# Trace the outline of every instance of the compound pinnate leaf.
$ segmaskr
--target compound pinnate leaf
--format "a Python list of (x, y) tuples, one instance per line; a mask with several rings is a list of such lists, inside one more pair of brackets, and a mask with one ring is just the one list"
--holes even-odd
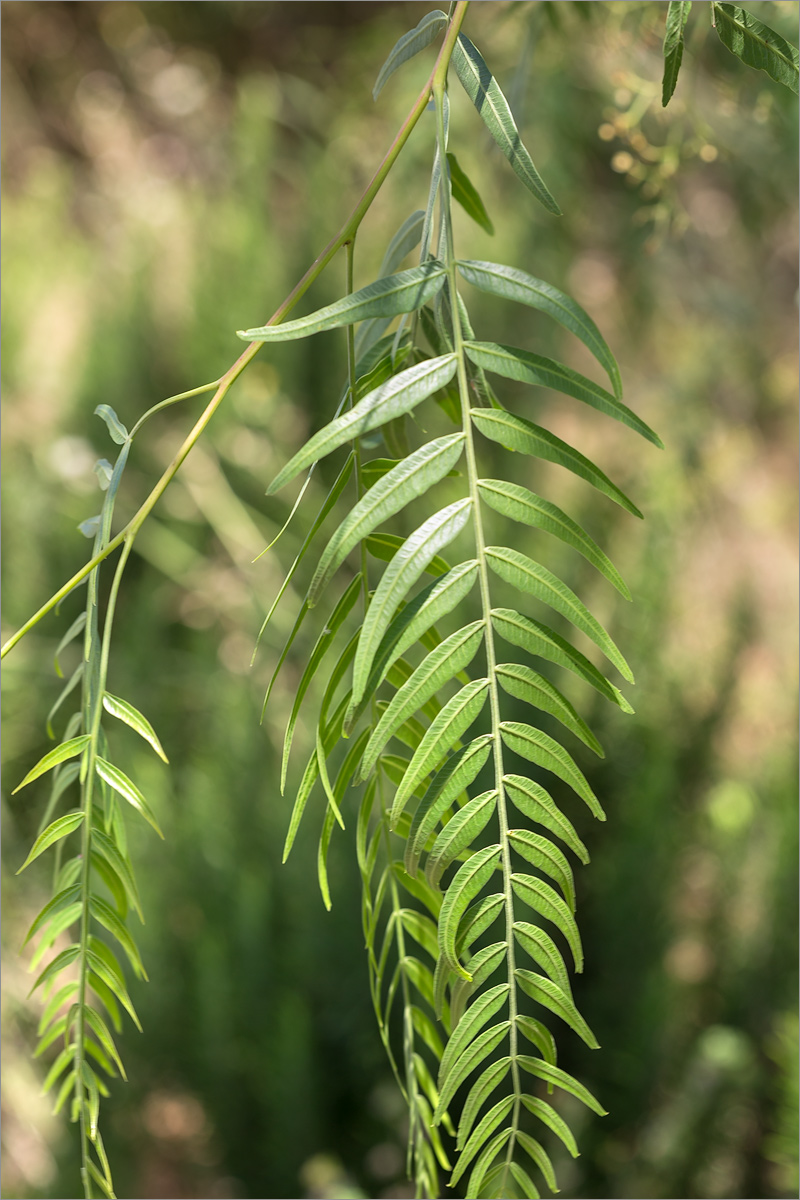
[(397, 69), (431, 43), (448, 21), (447, 15), (440, 10), (434, 10), (424, 15), (415, 28), (402, 36), (393, 47), (380, 71), (373, 89), (373, 101), (377, 99), (386, 82)]
[(314, 607), (322, 591), (352, 548), (388, 518), (401, 510), (413, 499), (424, 494), (450, 471), (461, 455), (465, 441), (465, 435), (461, 433), (437, 439), (423, 446), (392, 468), (371, 487), (343, 521), (330, 540), (321, 557), (308, 592), (309, 607)]
[(547, 210), (555, 215), (561, 215), (561, 210), (542, 180), (522, 140), (507, 101), (479, 51), (469, 39), (460, 33), (452, 55), (452, 64), (462, 85), (477, 109), (493, 138), (519, 178)]
[(443, 285), (446, 274), (445, 267), (434, 259), (425, 264), (381, 278), (334, 303), (304, 317), (284, 323), (237, 331), (237, 336), (247, 341), (276, 342), (303, 338), (322, 331), (378, 317), (388, 317), (418, 309), (436, 294)]
[(555, 463), (584, 479), (631, 514), (640, 518), (642, 514), (629, 498), (590, 460), (555, 435), (527, 420), (503, 410), (489, 409), (473, 409), (470, 415), (480, 433), (507, 448)]
[(614, 394), (619, 400), (623, 394), (618, 364), (593, 320), (573, 299), (552, 285), (531, 276), (522, 270), (491, 262), (472, 260), (460, 260), (456, 266), (466, 281), (485, 292), (535, 308), (548, 314), (582, 341), (604, 369), (610, 378)]
[(662, 86), (662, 106), (666, 107), (674, 92), (682, 60), (684, 47), (684, 31), (692, 5), (690, 0), (670, 0), (667, 11), (665, 39), (663, 47), (664, 67)]
[(278, 474), (266, 491), (271, 496), (310, 464), (326, 456), (342, 445), (409, 411), (451, 379), (456, 372), (456, 355), (452, 354), (419, 363), (399, 373), (377, 387), (355, 405), (315, 434)]

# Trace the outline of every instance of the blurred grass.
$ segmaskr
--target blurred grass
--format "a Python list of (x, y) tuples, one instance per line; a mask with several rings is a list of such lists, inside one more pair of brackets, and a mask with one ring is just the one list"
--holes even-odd
[[(580, 828), (594, 859), (577, 883), (588, 966), (575, 991), (604, 1048), (593, 1056), (563, 1037), (562, 1063), (601, 1097), (611, 1116), (588, 1122), (564, 1103), (583, 1155), (557, 1163), (563, 1197), (781, 1197), (796, 1194), (796, 773), (796, 109), (793, 97), (719, 47), (696, 10), (675, 99), (664, 113), (659, 100), (663, 4), (473, 5), (468, 30), (514, 98), (532, 155), (566, 214), (559, 222), (537, 212), (483, 137), (469, 103), (454, 94), (452, 142), (499, 230), (493, 239), (459, 215), (458, 242), (468, 256), (514, 263), (566, 289), (591, 311), (620, 361), (628, 403), (665, 438), (661, 454), (559, 396), (508, 391), (512, 401), (598, 461), (647, 514), (644, 525), (594, 502), (582, 483), (538, 465), (536, 488), (565, 506), (610, 553), (635, 595), (628, 607), (582, 562), (546, 542), (532, 550), (581, 594), (622, 646), (637, 675), (636, 716), (591, 714), (608, 756), (599, 767), (580, 759), (609, 814), (607, 826)], [(131, 830), (148, 923), (140, 937), (152, 984), (135, 990), (145, 1035), (125, 1034), (123, 1054), (132, 1083), (115, 1088), (103, 1125), (121, 1196), (403, 1196), (403, 1117), (376, 1033), (368, 995), (350, 836), (333, 841), (334, 910), (326, 915), (316, 893), (314, 813), (286, 866), (279, 864), (290, 804), (276, 789), (280, 740), (299, 674), (290, 657), (260, 728), (262, 694), (292, 617), (291, 590), (251, 671), (254, 637), (299, 543), (299, 523), (275, 552), (250, 565), (289, 511), (283, 498), (265, 502), (265, 484), (309, 431), (329, 418), (344, 372), (341, 339), (334, 334), (265, 352), (242, 378), (138, 541), (122, 595), (110, 686), (150, 716), (172, 760), (169, 772), (120, 736), (120, 756), (156, 807), (167, 842)], [(31, 3), (3, 4), (3, 348), (4, 630), (15, 628), (77, 567), (87, 549), (75, 527), (99, 507), (92, 462), (110, 451), (93, 407), (109, 402), (128, 424), (161, 397), (219, 376), (240, 351), (234, 329), (263, 322), (330, 237), (384, 152), (428, 69), (422, 58), (397, 75), (373, 107), (370, 86), (392, 42), (427, 9), (419, 3)], [(4, 1197), (66, 1196), (76, 1187), (75, 1143), (38, 1096), (41, 1067), (29, 1059), (36, 1017), (18, 944), (48, 890), (44, 867), (13, 879), (39, 818), (41, 796), (7, 795), (44, 749), (44, 717), (57, 693), (51, 654), (80, 601), (70, 600), (15, 649), (4, 672)], [(422, 123), (358, 236), (357, 278), (368, 281), (400, 221), (424, 203), (434, 130)], [(591, 375), (594, 365), (545, 319), (468, 297), (479, 334), (557, 355)], [(201, 399), (162, 414), (137, 441), (117, 511), (131, 513), (184, 436)], [(747, 8), (794, 40), (797, 4), (762, 2)], [(343, 285), (343, 261), (313, 286), (308, 307), (331, 301)], [(332, 468), (324, 465), (307, 496), (315, 512)], [(294, 781), (312, 742), (298, 729)]]

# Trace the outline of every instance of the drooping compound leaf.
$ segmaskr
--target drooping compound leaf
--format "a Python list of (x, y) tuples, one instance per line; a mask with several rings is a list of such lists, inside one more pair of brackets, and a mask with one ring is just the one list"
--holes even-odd
[(755, 69), (764, 71), (773, 79), (798, 94), (799, 57), (798, 50), (773, 30), (761, 22), (750, 13), (734, 4), (714, 2), (713, 6), (716, 30), (723, 44), (745, 64)]
[(670, 0), (667, 11), (665, 39), (663, 47), (664, 69), (662, 87), (662, 106), (666, 107), (674, 92), (683, 56), (685, 28), (691, 8), (691, 0)]
[(544, 183), (523, 143), (507, 101), (479, 51), (467, 37), (460, 33), (452, 55), (452, 64), (462, 85), (478, 111), (491, 135), (519, 178), (547, 210), (555, 215), (561, 215), (561, 210)]

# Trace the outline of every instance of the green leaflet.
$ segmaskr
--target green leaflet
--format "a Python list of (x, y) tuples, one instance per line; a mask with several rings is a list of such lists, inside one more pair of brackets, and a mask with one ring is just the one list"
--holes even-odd
[(492, 609), (493, 625), (499, 634), (506, 640), (525, 649), (530, 653), (547, 659), (572, 671), (592, 686), (606, 698), (626, 712), (633, 711), (620, 691), (606, 680), (592, 663), (565, 639), (546, 626), (509, 609)]
[(496, 920), (505, 904), (505, 895), (501, 892), (483, 897), (470, 907), (464, 915), (459, 925), (459, 930), (456, 942), (456, 950), (459, 956), (470, 947), (475, 940)]
[(274, 342), (303, 338), (325, 330), (356, 323), (369, 318), (393, 316), (418, 309), (442, 288), (446, 273), (444, 266), (435, 259), (421, 265), (377, 280), (334, 303), (304, 317), (284, 323), (237, 331), (237, 336), (247, 341)]
[(490, 235), (494, 235), (494, 228), (481, 198), (473, 184), (461, 167), (454, 154), (448, 152), (446, 156), (449, 167), (453, 199), (457, 201), (472, 219)]
[(405, 413), (410, 411), (424, 399), (448, 382), (456, 372), (456, 356), (452, 354), (419, 363), (404, 370), (372, 390), (357, 403), (312, 436), (279, 473), (266, 491), (271, 496), (310, 464), (326, 456), (339, 447)]
[(522, 1096), (523, 1103), (528, 1110), (545, 1124), (560, 1138), (572, 1157), (577, 1157), (579, 1152), (573, 1136), (567, 1125), (555, 1110), (544, 1101), (528, 1096)]
[(520, 1055), (517, 1060), (523, 1069), (536, 1076), (567, 1091), (600, 1116), (608, 1115), (592, 1094), (568, 1073), (539, 1059), (528, 1056)]
[(147, 741), (162, 760), (168, 764), (168, 759), (152, 726), (143, 715), (128, 702), (105, 691), (103, 695), (103, 706), (109, 713), (125, 723)]
[(460, 260), (457, 264), (459, 271), (466, 281), (485, 292), (535, 308), (546, 313), (581, 340), (608, 374), (616, 399), (621, 400), (622, 388), (618, 365), (595, 323), (575, 301), (555, 287), (518, 269), (490, 262), (471, 260)]
[(114, 936), (124, 951), (138, 977), (145, 980), (148, 978), (138, 950), (130, 933), (115, 911), (99, 896), (91, 894), (89, 900), (92, 915)]
[(733, 4), (714, 2), (713, 7), (716, 29), (722, 43), (748, 66), (764, 71), (773, 79), (798, 94), (799, 57), (797, 49), (770, 28), (759, 21), (750, 13)]
[(550, 1190), (554, 1192), (558, 1192), (555, 1173), (550, 1158), (539, 1143), (522, 1131), (518, 1131), (518, 1141), (541, 1171)]
[(439, 1104), (434, 1115), (435, 1123), (446, 1110), (461, 1085), (468, 1076), (499, 1044), (507, 1035), (510, 1028), (510, 1021), (503, 1021), (487, 1029), (470, 1043), (450, 1070), (440, 1092)]
[(572, 870), (565, 856), (548, 838), (527, 829), (511, 830), (507, 833), (512, 846), (522, 857), (540, 869), (558, 884), (571, 911), (575, 912), (575, 891)]
[(43, 756), (39, 761), (26, 775), (20, 784), (12, 791), (12, 795), (16, 793), (43, 774), (57, 766), (61, 763), (80, 754), (91, 740), (91, 735), (85, 734), (67, 740)]
[[(308, 800), (319, 773), (318, 753), (316, 744), (307, 763), (295, 800), (285, 841), (282, 862), (286, 861), (293, 845)], [(342, 719), (349, 700), (349, 693), (340, 702), (330, 722), (322, 734), (323, 749), (325, 754), (329, 755), (339, 739)]]
[[(404, 537), (380, 531), (372, 534), (366, 538), (365, 543), (368, 552), (376, 558), (385, 562), (391, 562), (404, 543)], [(438, 577), (447, 574), (450, 569), (450, 564), (438, 555), (434, 555), (424, 568), (425, 573)]]
[(507, 693), (523, 700), (553, 716), (574, 733), (591, 749), (600, 757), (604, 757), (602, 747), (572, 705), (549, 680), (526, 666), (518, 664), (501, 664), (496, 667), (496, 678)]
[(477, 895), (490, 878), (501, 853), (501, 845), (490, 845), (480, 850), (459, 868), (443, 900), (439, 922), (439, 936), (441, 953), (449, 968), (466, 981), (471, 982), (475, 976), (462, 967), (456, 955), (455, 946), (459, 922), (470, 901)]
[(416, 872), (420, 856), (440, 817), (452, 803), (475, 779), (488, 758), (490, 752), (491, 734), (485, 734), (475, 739), (451, 756), (435, 776), (414, 813), (408, 837), (405, 855), (406, 870), (412, 875)]
[(628, 682), (635, 682), (629, 666), (616, 645), (602, 626), (570, 588), (547, 569), (518, 551), (505, 547), (490, 546), (485, 549), (489, 565), (495, 573), (520, 590), (536, 597), (563, 615), (597, 645)]
[(139, 916), (140, 920), (144, 923), (143, 915), (137, 887), (130, 865), (111, 838), (106, 835), (103, 831), (95, 828), (92, 832), (92, 853), (101, 855), (113, 870), (120, 880), (131, 904)]
[(125, 1070), (107, 1026), (100, 1015), (88, 1004), (83, 1007), (84, 1017), (103, 1048), (117, 1066), (123, 1079), (127, 1079)]
[(472, 979), (458, 978), (453, 986), (451, 1000), (451, 1011), (453, 1027), (458, 1025), (468, 999), (504, 962), (508, 952), (508, 945), (505, 940), (482, 948), (468, 963)]
[(83, 679), (84, 669), (85, 664), (82, 661), (78, 666), (50, 709), (46, 718), (46, 729), (49, 737), (55, 739), (55, 734), (52, 723), (54, 717), (61, 707), (64, 702)]
[(30, 940), (50, 919), (59, 910), (71, 904), (78, 898), (81, 889), (79, 884), (73, 884), (61, 890), (46, 903), (32, 923), (22, 944), (24, 948)]
[(556, 1048), (555, 1041), (551, 1033), (539, 1020), (523, 1015), (518, 1015), (516, 1020), (520, 1032), (537, 1047), (545, 1060), (554, 1066), (556, 1062)]
[[(539, 1200), (540, 1194), (536, 1188), (527, 1172), (516, 1162), (512, 1160), (509, 1164), (509, 1169), (515, 1181), (520, 1188), (524, 1197), (528, 1200)], [(520, 1137), (520, 1131), (517, 1131), (517, 1140), (523, 1145), (525, 1140), (532, 1141), (523, 1133)]]
[(499, 793), (496, 789), (484, 792), (470, 799), (448, 822), (437, 838), (428, 856), (426, 867), (426, 876), (432, 886), (437, 886), (442, 875), (456, 858), (469, 847), (486, 826), (496, 810)]
[(477, 109), (493, 138), (519, 178), (547, 210), (555, 215), (561, 215), (561, 210), (542, 180), (521, 138), (507, 101), (480, 53), (471, 41), (460, 33), (451, 60), (460, 82)]
[(485, 436), (507, 448), (552, 462), (562, 466), (584, 479), (631, 514), (641, 518), (642, 514), (629, 498), (609, 480), (607, 476), (587, 458), (552, 433), (522, 418), (505, 411), (490, 409), (472, 409), (471, 416), (474, 424)]
[(17, 870), (16, 874), (20, 874), (27, 866), (50, 846), (59, 840), (67, 836), (82, 824), (85, 814), (81, 812), (67, 814), (57, 819), (37, 837), (31, 850), (21, 867)]
[(426, 656), (407, 681), (395, 694), (373, 732), (365, 753), (360, 772), (362, 779), (368, 775), (381, 751), (398, 727), (411, 715), (418, 711), (423, 704), (437, 693), (446, 682), (453, 678), (471, 662), (483, 640), (485, 630), (484, 621), (476, 621), (451, 635)]
[(630, 592), (616, 569), (604, 553), (582, 528), (555, 505), (520, 485), (494, 479), (478, 480), (481, 498), (498, 512), (516, 521), (540, 528), (558, 538), (575, 549), (600, 571), (627, 600), (631, 599)]
[(401, 601), (438, 551), (451, 542), (466, 524), (471, 510), (471, 500), (467, 498), (449, 505), (429, 518), (412, 534), (406, 539), (385, 570), (367, 611), (353, 668), (353, 704), (357, 705), (364, 694), (373, 660), (382, 639)]
[[(560, 951), (548, 933), (540, 927), (524, 921), (514, 921), (514, 935), (519, 944), (535, 962), (560, 987), (567, 996), (571, 996), (571, 989), (567, 969)], [(540, 1035), (540, 1031), (536, 1029), (532, 1031), (537, 1039)], [(553, 1041), (552, 1045), (553, 1061), (555, 1061), (555, 1046)]]
[(450, 699), (427, 730), (415, 752), (401, 784), (396, 793), (391, 811), (390, 824), (394, 827), (414, 789), (447, 753), (474, 721), (485, 705), (489, 688), (489, 679), (473, 680)]
[(578, 372), (555, 360), (502, 344), (468, 341), (464, 347), (469, 358), (475, 365), (510, 379), (531, 385), (544, 387), (567, 394), (623, 423), (658, 447), (663, 449), (663, 443), (656, 433), (630, 409), (609, 392)]
[(670, 0), (667, 12), (665, 38), (663, 47), (664, 67), (662, 86), (662, 106), (666, 107), (674, 92), (682, 60), (684, 47), (684, 32), (691, 7), (691, 0)]
[(595, 816), (599, 819), (605, 819), (602, 808), (584, 776), (571, 757), (557, 742), (542, 731), (523, 723), (505, 721), (500, 724), (501, 734), (504, 742), (509, 748), (527, 759), (559, 776), (582, 798)]
[(462, 1112), (458, 1130), (457, 1144), (459, 1148), (465, 1144), (475, 1119), (483, 1104), (508, 1073), (511, 1061), (510, 1057), (504, 1057), (499, 1059), (484, 1070), (473, 1085), (466, 1099)]
[(508, 1127), (497, 1135), (482, 1152), (471, 1174), (467, 1187), (467, 1196), (483, 1195), (491, 1200), (503, 1200), (503, 1195), (507, 1190), (505, 1183), (506, 1168), (504, 1164), (495, 1167), (489, 1172), (489, 1167), (496, 1155), (509, 1139), (512, 1133), (512, 1127)]
[(431, 43), (448, 21), (447, 15), (440, 10), (434, 10), (424, 15), (415, 28), (401, 37), (390, 52), (380, 71), (373, 89), (373, 100), (376, 101), (383, 87), (392, 74), (403, 64)]
[(579, 934), (573, 914), (570, 908), (550, 885), (537, 877), (514, 873), (511, 877), (512, 885), (516, 893), (523, 902), (554, 923), (564, 935), (572, 951), (576, 972), (581, 973), (583, 965), (583, 953)]
[(67, 966), (75, 960), (80, 952), (80, 945), (72, 944), (57, 955), (38, 976), (30, 990), (29, 995), (33, 993), (37, 988), (58, 974)]
[(440, 1062), (438, 1081), (440, 1091), (453, 1067), (467, 1047), (488, 1022), (507, 1001), (510, 991), (510, 985), (505, 983), (496, 985), (480, 996), (467, 1010), (449, 1038)]
[(86, 621), (86, 610), (84, 609), (73, 622), (61, 639), (54, 655), (54, 665), (56, 673), (59, 678), (63, 678), (63, 674), (60, 664), (59, 659), (62, 652), (84, 629)]
[(308, 592), (309, 607), (314, 607), (322, 591), (351, 549), (388, 518), (402, 509), (413, 499), (424, 494), (448, 473), (458, 460), (463, 450), (465, 435), (461, 433), (437, 439), (421, 447), (394, 467), (368, 490), (343, 521), (329, 542), (321, 557)]
[(116, 791), (142, 815), (155, 830), (163, 840), (163, 835), (153, 813), (145, 798), (133, 782), (120, 770), (112, 764), (101, 757), (97, 756), (95, 760), (96, 771), (100, 778)]
[[(374, 658), (365, 692), (366, 697), (375, 693), (384, 679), (393, 662), (425, 635), (435, 622), (455, 608), (471, 589), (478, 576), (478, 560), (470, 560), (454, 567), (425, 587), (397, 613), (383, 637)], [(346, 736), (351, 731), (358, 710), (354, 708), (346, 717), (344, 728)]]
[(484, 1115), (467, 1141), (458, 1159), (457, 1165), (452, 1175), (448, 1186), (453, 1187), (481, 1148), (485, 1145), (486, 1141), (509, 1112), (515, 1101), (514, 1094), (502, 1098)]
[(281, 770), (281, 794), (284, 792), (289, 757), (296, 723), (304, 696), (325, 655), (332, 645), (338, 631), (352, 609), (361, 591), (362, 580), (360, 576), (355, 576), (342, 595), (317, 641), (297, 687), (290, 717), (285, 734)]
[(119, 420), (113, 408), (106, 404), (99, 404), (94, 411), (94, 415), (100, 416), (106, 425), (110, 436), (116, 444), (121, 445), (125, 443), (129, 438), (129, 434), (125, 426)]
[(579, 1035), (589, 1048), (599, 1048), (599, 1044), (586, 1023), (578, 1012), (570, 996), (552, 980), (532, 972), (518, 968), (515, 972), (515, 977), (526, 994), (561, 1018)]

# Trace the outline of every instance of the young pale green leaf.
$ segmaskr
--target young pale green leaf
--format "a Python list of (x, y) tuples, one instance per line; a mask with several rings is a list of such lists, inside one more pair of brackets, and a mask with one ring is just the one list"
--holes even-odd
[(327, 584), (353, 547), (391, 516), (401, 510), (413, 499), (424, 494), (450, 471), (460, 457), (466, 439), (462, 432), (437, 439), (421, 447), (394, 467), (371, 487), (343, 521), (330, 540), (320, 559), (308, 592), (308, 606), (313, 608)]
[[(514, 1179), (521, 1191), (522, 1196), (529, 1200), (539, 1200), (540, 1194), (527, 1172), (516, 1161), (511, 1160), (508, 1165), (511, 1173)], [(520, 1131), (518, 1129), (517, 1134), (517, 1140), (522, 1141), (519, 1135)]]
[(600, 757), (605, 757), (602, 748), (586, 724), (570, 703), (549, 680), (526, 666), (518, 664), (499, 664), (496, 669), (497, 678), (503, 688), (507, 693), (525, 701), (539, 709), (553, 716), (569, 729)]
[(516, 921), (513, 926), (515, 938), (530, 956), (564, 992), (567, 996), (571, 996), (571, 989), (567, 969), (562, 956), (554, 941), (544, 929), (528, 922)]
[(38, 976), (30, 990), (29, 995), (33, 993), (37, 988), (56, 976), (63, 969), (74, 962), (80, 952), (80, 945), (72, 944), (58, 954)]
[(98, 755), (95, 761), (97, 774), (111, 787), (116, 791), (144, 817), (162, 839), (164, 836), (147, 801), (133, 782), (118, 768)]
[(458, 1130), (457, 1146), (461, 1148), (468, 1138), (476, 1117), (486, 1100), (502, 1082), (509, 1070), (511, 1060), (508, 1056), (499, 1059), (484, 1070), (473, 1085), (466, 1099), (462, 1112)]
[(41, 1035), (67, 1000), (77, 993), (79, 986), (77, 980), (64, 985), (50, 997), (40, 1018), (37, 1028), (37, 1033)]
[(585, 777), (569, 754), (552, 738), (540, 730), (521, 722), (501, 722), (500, 728), (503, 741), (510, 749), (528, 760), (552, 772), (567, 783), (586, 803), (592, 813), (600, 820), (604, 820), (605, 816), (598, 800)]
[(284, 740), (281, 769), (281, 793), (284, 793), (290, 751), (295, 727), (303, 699), (327, 652), (333, 644), (336, 635), (352, 609), (361, 592), (362, 581), (360, 576), (355, 576), (338, 601), (323, 631), (319, 636), (298, 684)]
[[(124, 983), (124, 979), (117, 964), (116, 970), (109, 965), (108, 956), (111, 952), (97, 939), (93, 937), (92, 942), (95, 948), (87, 950), (87, 960), (92, 970), (99, 979), (119, 1000), (130, 1016), (137, 1028), (141, 1033), (142, 1027), (131, 1001)], [(106, 952), (105, 957), (98, 953), (99, 946)]]
[(455, 947), (459, 923), (467, 907), (491, 877), (501, 852), (500, 845), (490, 845), (480, 850), (463, 864), (452, 881), (442, 903), (439, 924), (440, 949), (447, 966), (465, 981), (472, 982), (475, 973), (464, 969), (457, 957)]
[(451, 354), (416, 364), (399, 373), (377, 387), (356, 404), (313, 435), (282, 470), (269, 486), (267, 494), (272, 495), (310, 464), (326, 456), (339, 447), (411, 410), (452, 378), (456, 370), (456, 356)]
[(526, 1108), (552, 1130), (563, 1143), (573, 1158), (578, 1156), (579, 1152), (574, 1138), (566, 1123), (554, 1109), (544, 1101), (523, 1094), (522, 1101)]
[(507, 448), (555, 463), (584, 479), (631, 514), (640, 518), (642, 514), (629, 498), (597, 467), (586, 457), (555, 435), (525, 419), (503, 410), (489, 409), (472, 409), (471, 414), (472, 420), (482, 434)]
[(377, 280), (334, 303), (304, 317), (284, 323), (237, 331), (237, 336), (249, 342), (277, 342), (307, 337), (322, 331), (378, 317), (389, 317), (418, 309), (442, 288), (446, 274), (445, 267), (434, 259), (421, 265)]
[(549, 1030), (539, 1021), (526, 1015), (518, 1014), (516, 1019), (519, 1030), (540, 1052), (546, 1061), (555, 1066), (557, 1054), (555, 1040)]
[(437, 9), (425, 14), (414, 29), (402, 36), (393, 47), (381, 69), (373, 89), (373, 99), (375, 102), (386, 82), (398, 68), (430, 44), (448, 22), (447, 14)]
[(484, 1115), (467, 1141), (459, 1156), (456, 1167), (447, 1186), (453, 1187), (469, 1165), (473, 1158), (483, 1147), (496, 1128), (507, 1115), (515, 1101), (514, 1095), (509, 1095), (500, 1100)]
[(73, 884), (58, 892), (42, 909), (32, 923), (22, 944), (24, 948), (30, 940), (50, 919), (56, 913), (63, 908), (70, 905), (79, 897), (81, 890), (80, 884)]
[(45, 1079), (42, 1086), (41, 1093), (43, 1095), (49, 1091), (66, 1068), (73, 1062), (75, 1055), (75, 1047), (73, 1043), (62, 1050), (51, 1066)]
[(147, 975), (138, 950), (130, 932), (113, 909), (99, 896), (91, 894), (89, 900), (92, 915), (115, 937), (127, 956), (136, 975), (141, 979), (147, 980)]
[(29, 970), (35, 971), (60, 934), (76, 924), (80, 919), (82, 911), (82, 905), (79, 899), (59, 910), (52, 918), (42, 935), (30, 961)]
[(496, 985), (480, 996), (466, 1011), (449, 1038), (440, 1062), (438, 1081), (439, 1089), (445, 1083), (451, 1070), (468, 1046), (489, 1021), (507, 1001), (511, 986), (506, 983)]
[(91, 735), (83, 734), (65, 741), (42, 757), (39, 761), (27, 774), (19, 785), (11, 792), (14, 794), (41, 776), (61, 763), (80, 754), (91, 741)]
[(460, 33), (453, 51), (452, 64), (462, 85), (478, 111), (497, 145), (519, 178), (546, 209), (555, 215), (561, 215), (561, 210), (542, 180), (522, 140), (506, 99), (480, 53), (471, 41)]
[(439, 1121), (463, 1082), (500, 1043), (507, 1035), (510, 1028), (510, 1021), (503, 1021), (489, 1028), (475, 1038), (465, 1049), (451, 1068), (440, 1090), (439, 1105), (434, 1116), (434, 1123)]
[(82, 812), (65, 814), (48, 826), (36, 840), (28, 856), (22, 865), (15, 874), (20, 874), (27, 866), (50, 846), (71, 833), (81, 825), (86, 815)]
[(573, 826), (561, 812), (551, 797), (541, 785), (518, 775), (508, 774), (503, 777), (504, 785), (514, 804), (525, 816), (549, 829), (564, 841), (584, 864), (589, 863), (589, 854), (584, 844), (578, 836)]
[(421, 854), (442, 815), (453, 802), (475, 779), (489, 756), (492, 735), (486, 734), (475, 739), (451, 756), (437, 773), (415, 811), (408, 836), (405, 859), (406, 870), (412, 875), (416, 872)]
[(507, 378), (531, 385), (549, 388), (569, 395), (628, 426), (659, 448), (663, 448), (663, 442), (652, 429), (616, 397), (586, 377), (557, 361), (516, 348), (500, 344), (468, 341), (464, 344), (468, 357), (477, 366)]
[(523, 902), (554, 923), (565, 936), (572, 952), (576, 971), (580, 973), (583, 967), (583, 954), (579, 932), (571, 909), (551, 886), (537, 877), (515, 873), (511, 877), (512, 885), (516, 893)]
[(486, 633), (483, 620), (474, 622), (451, 635), (431, 652), (413, 672), (408, 680), (395, 694), (373, 732), (366, 750), (360, 772), (362, 779), (368, 775), (383, 748), (399, 726), (440, 690), (445, 683), (452, 679), (471, 662)]
[(495, 812), (499, 793), (495, 790), (489, 790), (469, 800), (451, 819), (439, 834), (429, 855), (426, 866), (426, 876), (433, 887), (438, 885), (442, 875), (456, 858), (469, 848), (485, 827)]
[(63, 678), (63, 673), (60, 666), (60, 656), (63, 650), (83, 631), (86, 621), (86, 610), (84, 609), (73, 622), (67, 631), (61, 639), (54, 655), (54, 665), (56, 673), (59, 678)]
[(479, 193), (458, 162), (455, 155), (448, 152), (446, 156), (449, 167), (452, 196), (475, 222), (489, 234), (493, 236), (495, 231)]
[(522, 1131), (518, 1131), (518, 1141), (541, 1171), (550, 1190), (554, 1192), (558, 1192), (555, 1173), (550, 1158), (540, 1144), (534, 1139)]
[(619, 401), (623, 393), (618, 364), (593, 320), (575, 301), (555, 287), (518, 269), (486, 261), (464, 260), (457, 264), (460, 272), (467, 282), (485, 292), (535, 308), (546, 313), (583, 342), (607, 373), (611, 381), (614, 394)]
[(527, 995), (565, 1021), (581, 1038), (590, 1049), (599, 1048), (599, 1044), (586, 1023), (578, 1012), (571, 997), (557, 984), (548, 978), (520, 968), (514, 972), (518, 982)]
[(608, 1114), (591, 1093), (568, 1073), (539, 1059), (529, 1056), (519, 1055), (516, 1060), (524, 1070), (537, 1077), (557, 1086), (574, 1096), (598, 1115), (603, 1116)]
[(102, 1018), (88, 1003), (83, 1009), (85, 1019), (100, 1043), (109, 1056), (116, 1064), (123, 1079), (127, 1079), (126, 1073), (108, 1028)]
[(722, 43), (746, 65), (765, 72), (773, 79), (798, 94), (799, 57), (798, 50), (773, 30), (762, 23), (749, 12), (733, 4), (714, 2), (713, 9), (716, 29)]
[(449, 700), (427, 730), (414, 755), (394, 799), (389, 823), (394, 828), (414, 789), (448, 752), (479, 715), (485, 704), (489, 687), (489, 679), (479, 679), (470, 682)]
[(471, 500), (467, 498), (449, 505), (429, 518), (412, 534), (406, 539), (385, 570), (367, 611), (353, 668), (353, 704), (357, 705), (364, 694), (374, 658), (383, 637), (401, 601), (438, 551), (450, 543), (464, 527), (470, 516)]
[(125, 443), (129, 438), (129, 434), (125, 426), (119, 420), (113, 408), (106, 404), (99, 404), (94, 411), (95, 415), (99, 415), (106, 425), (110, 436), (115, 443), (121, 445)]
[(493, 609), (492, 614), (493, 624), (498, 633), (506, 640), (525, 649), (530, 653), (544, 658), (572, 671), (602, 694), (607, 699), (629, 714), (633, 711), (621, 692), (605, 678), (589, 660), (567, 641), (547, 626), (509, 609)]
[(600, 571), (627, 600), (631, 600), (631, 593), (614, 566), (600, 548), (581, 527), (552, 503), (540, 497), (523, 486), (496, 479), (478, 480), (481, 498), (498, 512), (514, 520), (543, 530), (558, 538), (575, 549)]
[(665, 39), (663, 47), (664, 67), (662, 86), (662, 106), (666, 107), (674, 92), (682, 61), (684, 46), (684, 31), (692, 5), (690, 0), (670, 0), (667, 11)]
[(520, 855), (547, 874), (558, 884), (571, 911), (575, 912), (575, 891), (572, 870), (566, 857), (549, 839), (528, 829), (511, 830), (507, 833), (512, 846)]
[(103, 706), (109, 713), (122, 721), (139, 734), (144, 740), (148, 742), (161, 759), (168, 764), (168, 759), (158, 738), (150, 722), (136, 709), (128, 702), (105, 691), (103, 695)]
[(633, 675), (628, 664), (616, 645), (602, 626), (570, 588), (543, 566), (520, 552), (506, 547), (486, 547), (487, 560), (492, 570), (519, 590), (532, 595), (563, 615), (601, 649), (608, 659), (630, 683), (634, 682)]

